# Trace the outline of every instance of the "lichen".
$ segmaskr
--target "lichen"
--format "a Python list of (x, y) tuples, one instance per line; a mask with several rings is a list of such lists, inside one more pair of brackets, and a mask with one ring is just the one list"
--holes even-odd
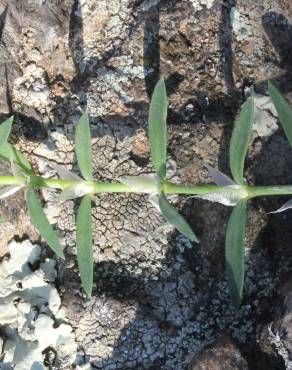
[(32, 270), (32, 266), (36, 266), (40, 262), (41, 250), (38, 245), (32, 245), (28, 240), (21, 243), (13, 241), (9, 245), (10, 257), (5, 258), (0, 264), (0, 320), (2, 328), (2, 341), (3, 339), (1, 369), (27, 370), (36, 365), (39, 370), (47, 368), (44, 364), (45, 352), (50, 348), (57, 352), (55, 362), (69, 367), (75, 360), (77, 348), (71, 326), (66, 323), (65, 313), (61, 306), (61, 299), (54, 285), (56, 278), (55, 261), (48, 259), (39, 264), (39, 268)]
[(208, 9), (209, 9), (213, 6), (214, 0), (191, 0), (191, 2), (195, 10), (196, 11), (200, 10), (205, 7)]
[(242, 41), (248, 38), (252, 33), (252, 28), (249, 21), (247, 17), (239, 12), (236, 8), (237, 7), (232, 7), (230, 14), (230, 19), (231, 25), (236, 37), (239, 41)]

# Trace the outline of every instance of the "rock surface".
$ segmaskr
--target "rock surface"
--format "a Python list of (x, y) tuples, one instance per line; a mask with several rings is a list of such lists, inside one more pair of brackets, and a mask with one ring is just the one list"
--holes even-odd
[(224, 369), (241, 370), (248, 370), (248, 365), (246, 361), (242, 357), (241, 353), (227, 336), (220, 336), (215, 342), (208, 346), (203, 349), (198, 355), (194, 357), (189, 367), (189, 370), (220, 370)]
[[(28, 241), (20, 243), (13, 241), (8, 245), (10, 257), (0, 262), (0, 311), (1, 333), (3, 340), (1, 348), (1, 370), (24, 370), (36, 368), (40, 370), (45, 369), (45, 365), (54, 364), (60, 368), (68, 368), (75, 362), (77, 347), (71, 325), (66, 324), (66, 317), (61, 307), (60, 297), (54, 285), (57, 275), (54, 260), (45, 259), (41, 262), (41, 250), (39, 246), (33, 245)], [(34, 268), (38, 263), (39, 267)]]
[[(76, 170), (72, 141), (75, 124), (84, 108), (90, 113), (93, 138), (94, 175), (97, 180), (115, 180), (124, 175), (153, 173), (146, 137), (149, 97), (160, 74), (166, 78), (169, 100), (169, 176), (174, 180), (196, 183), (206, 183), (210, 181), (204, 165), (210, 164), (228, 174), (228, 144), (235, 115), (244, 97), (244, 92), (253, 87), (256, 94), (266, 95), (266, 81), (271, 78), (291, 98), (291, 40), (292, 8), (289, 0), (264, 0), (259, 3), (252, 0), (176, 1), (142, 0), (59, 0), (47, 1), (25, 0), (3, 0), (0, 4), (0, 79), (0, 115), (16, 114), (13, 140), (28, 156), (39, 173), (51, 176), (55, 174), (49, 163), (54, 162)], [(265, 212), (278, 208), (279, 200), (259, 200), (250, 204), (247, 236), (245, 297), (241, 308), (236, 314), (230, 308), (224, 273), (224, 233), (230, 209), (209, 202), (181, 197), (173, 199), (199, 235), (201, 242), (199, 246), (193, 245), (168, 226), (143, 195), (104, 195), (97, 198), (94, 210), (94, 249), (95, 273), (93, 297), (89, 300), (82, 293), (76, 265), (75, 230), (75, 206), (74, 202), (56, 203), (56, 192), (42, 191), (48, 216), (57, 226), (65, 246), (66, 262), (58, 262), (58, 279), (62, 295), (62, 304), (67, 308), (70, 322), (74, 328), (79, 351), (78, 364), (91, 362), (93, 369), (140, 369), (185, 370), (194, 354), (224, 331), (236, 341), (252, 369), (279, 369), (277, 354), (267, 359), (257, 344), (261, 330), (274, 314), (280, 277), (292, 268), (290, 214), (267, 216)], [(246, 176), (250, 183), (265, 184), (291, 183), (291, 152), (281, 129), (276, 130), (275, 118), (269, 108), (266, 113), (270, 123), (268, 127), (258, 126), (249, 154)], [(12, 219), (11, 209), (6, 217)]]
[(277, 307), (276, 315), (273, 322), (269, 324), (267, 329), (263, 330), (262, 336), (271, 343), (272, 350), (276, 352), (282, 358), (285, 363), (285, 369), (292, 369), (292, 322), (291, 301), (292, 297), (291, 280), (290, 276), (283, 284), (281, 288), (280, 295), (280, 303)]

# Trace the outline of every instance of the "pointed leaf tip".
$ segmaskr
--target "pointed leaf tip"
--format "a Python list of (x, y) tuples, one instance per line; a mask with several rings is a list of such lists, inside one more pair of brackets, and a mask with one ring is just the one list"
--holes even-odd
[(292, 208), (292, 200), (287, 201), (283, 206), (282, 206), (278, 209), (274, 211), (268, 213), (271, 214), (280, 213)]
[(0, 150), (2, 149), (5, 144), (6, 144), (10, 134), (12, 127), (14, 117), (12, 116), (3, 122), (0, 126)]
[(82, 198), (77, 214), (76, 225), (76, 236), (77, 256), (80, 275), (82, 285), (86, 294), (90, 297), (92, 293), (93, 279), (93, 259), (92, 240), (91, 197), (90, 195), (87, 195)]
[(10, 186), (5, 186), (0, 188), (0, 199), (3, 199), (8, 197), (14, 194), (23, 188), (21, 187), (23, 186), (12, 185)]
[(235, 185), (234, 181), (231, 179), (226, 175), (219, 170), (209, 165), (204, 166), (206, 167), (214, 183), (219, 186), (226, 186)]
[(75, 135), (75, 149), (77, 160), (82, 176), (88, 181), (92, 180), (93, 174), (92, 162), (91, 139), (91, 134), (90, 130), (89, 117), (87, 113), (84, 113), (81, 117), (79, 121), (76, 126)]
[(269, 81), (268, 86), (268, 88), (269, 94), (272, 100), (278, 114), (278, 117), (287, 138), (291, 147), (292, 147), (292, 109), (284, 97), (276, 87)]
[(232, 134), (230, 145), (229, 156), (230, 168), (234, 179), (237, 184), (242, 185), (244, 184), (244, 164), (249, 144), (250, 144), (254, 114), (254, 102), (251, 96), (244, 104), (239, 115), (236, 120), (234, 128)]
[(180, 232), (187, 237), (192, 241), (199, 243), (199, 240), (189, 225), (183, 217), (178, 212), (168, 201), (164, 193), (159, 194), (159, 207), (161, 211), (161, 212), (167, 221), (172, 225)]
[(43, 210), (41, 203), (36, 194), (34, 190), (31, 187), (27, 192), (26, 196), (28, 211), (32, 222), (42, 237), (56, 254), (60, 257), (64, 259), (64, 253), (59, 242), (58, 236), (52, 226), (49, 222)]
[(149, 136), (151, 157), (156, 171), (160, 178), (164, 179), (166, 175), (166, 160), (167, 138), (167, 128), (166, 124), (167, 116), (167, 96), (165, 83), (163, 79), (160, 79), (156, 85), (152, 96), (149, 111), (149, 116), (148, 120), (149, 128)]
[(0, 147), (0, 158), (1, 158), (7, 161), (11, 161), (11, 160), (15, 163), (20, 167), (29, 175), (33, 174), (33, 172), (32, 168), (30, 164), (21, 152), (17, 150), (14, 146), (7, 142)]
[(83, 179), (74, 173), (66, 169), (64, 166), (51, 162), (49, 164), (52, 169), (54, 169), (60, 178), (61, 179), (72, 180), (79, 181), (83, 181), (81, 180)]
[(227, 228), (225, 244), (225, 258), (226, 276), (229, 287), (230, 296), (232, 304), (235, 309), (239, 308), (242, 299), (244, 280), (244, 265), (245, 249), (244, 245), (245, 233), (247, 200), (242, 200), (233, 210), (230, 217)]

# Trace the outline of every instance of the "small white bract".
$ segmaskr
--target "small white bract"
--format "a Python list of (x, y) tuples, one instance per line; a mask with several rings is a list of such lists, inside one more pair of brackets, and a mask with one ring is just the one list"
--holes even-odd
[(270, 212), (268, 213), (280, 213), (292, 208), (292, 200), (287, 201), (283, 206), (282, 206), (278, 209), (276, 211)]
[(211, 166), (207, 165), (204, 167), (206, 167), (213, 181), (216, 185), (221, 186), (236, 185), (234, 181), (226, 175), (217, 169)]
[(14, 163), (12, 159), (10, 159), (10, 163), (12, 172), (15, 178), (18, 180), (18, 184), (0, 187), (0, 199), (3, 199), (8, 197), (14, 194), (28, 185), (30, 178), (24, 171), (21, 167)]
[(86, 194), (94, 193), (94, 191), (95, 189), (93, 184), (90, 184), (86, 182), (80, 182), (82, 183), (78, 183), (75, 187), (75, 192), (77, 196), (82, 196)]
[(0, 189), (0, 199), (3, 199), (8, 197), (14, 194), (23, 188), (23, 186), (19, 186), (15, 185), (16, 186), (4, 186), (4, 187)]
[(226, 186), (222, 189), (208, 193), (203, 195), (195, 196), (195, 198), (198, 198), (211, 201), (213, 202), (217, 202), (227, 206), (236, 206), (239, 202), (239, 201), (243, 199), (248, 198), (248, 193), (245, 189), (245, 188), (238, 185), (228, 185), (230, 186)]
[(147, 193), (149, 194), (149, 200), (150, 202), (154, 207), (157, 211), (161, 212), (159, 204), (159, 195), (160, 191), (159, 186), (160, 181), (158, 176), (155, 174), (147, 174), (149, 175), (133, 176), (126, 176), (119, 179), (120, 182), (130, 187), (134, 192)]
[(120, 182), (125, 185), (129, 186), (134, 192), (149, 193), (153, 195), (154, 194), (158, 194), (159, 192), (159, 180), (158, 176), (154, 175), (143, 175), (141, 176), (126, 176), (119, 179)]
[(66, 187), (61, 193), (59, 197), (59, 199), (64, 200), (69, 200), (78, 198), (83, 196), (87, 194), (93, 194), (95, 190), (94, 184), (90, 184), (90, 183), (84, 181), (80, 181), (80, 182), (71, 186)]
[(83, 180), (82, 178), (68, 170), (63, 166), (54, 163), (50, 163), (50, 165), (56, 172), (61, 179), (71, 180), (78, 181), (76, 184), (68, 186), (69, 187), (64, 188), (59, 196), (60, 201), (61, 200), (70, 200), (78, 198), (83, 196), (87, 194), (92, 194), (95, 192), (95, 188), (93, 183), (89, 183)]

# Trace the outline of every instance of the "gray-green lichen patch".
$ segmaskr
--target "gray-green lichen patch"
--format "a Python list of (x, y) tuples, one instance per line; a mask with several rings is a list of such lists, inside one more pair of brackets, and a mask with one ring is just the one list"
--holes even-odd
[(292, 369), (292, 363), (291, 359), (289, 355), (289, 351), (283, 342), (283, 341), (279, 332), (278, 331), (273, 329), (271, 324), (268, 328), (269, 338), (270, 342), (275, 348), (277, 352), (283, 359), (285, 363), (285, 368), (288, 370)]
[(252, 33), (252, 27), (246, 15), (244, 15), (240, 14), (236, 7), (231, 8), (230, 16), (231, 26), (235, 34), (236, 38), (240, 41), (242, 41), (248, 38)]
[(213, 6), (214, 0), (190, 0), (193, 6), (195, 11), (197, 11), (203, 9), (204, 7), (208, 7), (206, 8), (209, 9)]
[[(48, 259), (41, 261), (41, 248), (37, 245), (32, 245), (28, 240), (21, 243), (13, 241), (9, 245), (10, 256), (3, 259), (0, 265), (0, 308), (1, 338), (3, 342), (1, 356), (1, 369), (7, 370), (12, 368), (16, 370), (26, 370), (37, 366), (39, 370), (47, 368), (44, 363), (46, 356), (52, 352), (55, 363), (68, 369), (75, 360), (77, 348), (71, 326), (67, 324), (65, 313), (61, 306), (61, 299), (54, 285), (57, 275), (55, 261)], [(39, 266), (33, 270), (32, 266)]]
[(262, 137), (268, 137), (274, 134), (278, 130), (277, 117), (278, 116), (275, 108), (272, 102), (270, 97), (259, 94), (252, 91), (251, 94), (254, 99), (255, 109), (254, 124), (253, 129), (257, 135), (257, 136)]
[(13, 88), (14, 94), (14, 98), (17, 103), (15, 107), (20, 109), (24, 104), (28, 110), (37, 110), (40, 115), (46, 113), (46, 108), (48, 105), (50, 97), (50, 91), (47, 83), (44, 68), (38, 67), (36, 63), (32, 62), (24, 67), (22, 76), (15, 79)]

